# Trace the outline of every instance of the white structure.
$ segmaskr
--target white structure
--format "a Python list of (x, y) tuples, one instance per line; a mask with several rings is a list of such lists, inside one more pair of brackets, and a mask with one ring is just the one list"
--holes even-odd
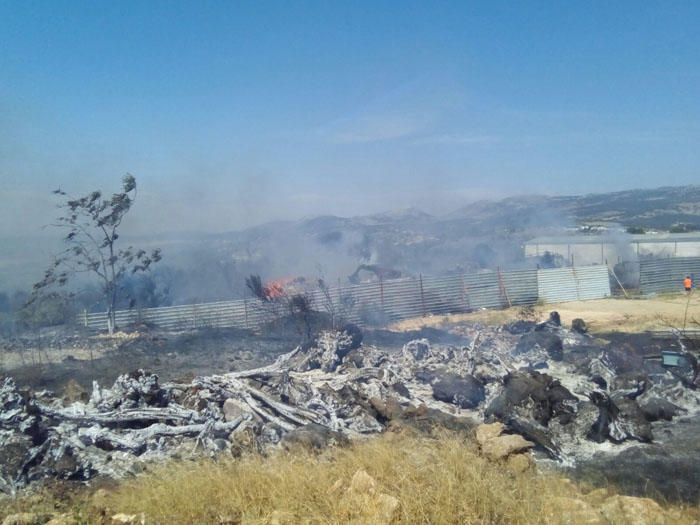
[(688, 234), (644, 234), (632, 235), (628, 234), (576, 235), (557, 237), (545, 237), (535, 238), (526, 242), (524, 246), (525, 257), (536, 257), (541, 256), (548, 252), (562, 257), (571, 265), (605, 264), (611, 267), (620, 262), (634, 260), (640, 257), (700, 257), (700, 232)]

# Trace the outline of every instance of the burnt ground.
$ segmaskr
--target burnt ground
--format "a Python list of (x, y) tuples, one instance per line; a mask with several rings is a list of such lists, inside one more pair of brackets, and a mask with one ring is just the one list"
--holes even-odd
[(144, 333), (119, 345), (114, 349), (103, 352), (93, 359), (77, 359), (69, 355), (57, 363), (24, 365), (9, 371), (19, 385), (37, 389), (47, 389), (59, 392), (70, 380), (74, 380), (89, 391), (94, 380), (105, 386), (111, 385), (120, 374), (141, 369), (157, 374), (162, 381), (189, 381), (196, 376), (222, 373), (260, 366), (273, 361), (277, 356), (290, 350), (295, 344), (293, 336), (259, 335), (244, 331), (231, 329), (208, 329), (183, 333), (153, 332)]
[[(303, 341), (303, 337), (295, 327), (275, 326), (257, 333), (238, 329), (206, 329), (184, 332), (170, 332), (140, 328), (139, 336), (118, 344), (112, 349), (96, 352), (93, 359), (76, 358), (69, 353), (59, 362), (42, 363), (21, 365), (5, 372), (14, 378), (19, 386), (40, 390), (44, 389), (61, 392), (69, 381), (73, 380), (89, 391), (94, 380), (105, 386), (110, 386), (120, 374), (141, 369), (157, 374), (161, 381), (188, 382), (195, 377), (248, 369), (270, 364), (280, 355), (290, 351)], [(441, 330), (426, 328), (421, 330), (400, 333), (383, 330), (364, 330), (364, 342), (387, 350), (400, 349), (409, 340), (426, 337), (433, 343), (458, 344), (464, 340), (459, 336)], [(92, 341), (86, 336), (79, 346), (91, 345)], [(51, 354), (50, 348), (44, 353)]]
[[(280, 355), (295, 348), (304, 339), (296, 327), (275, 326), (258, 333), (235, 329), (205, 329), (180, 333), (140, 328), (138, 336), (123, 341), (110, 350), (97, 352), (95, 359), (76, 359), (69, 355), (59, 362), (41, 365), (26, 365), (7, 371), (22, 386), (38, 390), (46, 389), (61, 393), (72, 379), (89, 392), (94, 379), (104, 386), (110, 386), (120, 374), (141, 368), (157, 374), (162, 381), (188, 382), (195, 377), (253, 368), (271, 363)], [(630, 447), (616, 455), (600, 454), (580, 464), (569, 474), (578, 479), (589, 481), (598, 486), (612, 484), (619, 487), (626, 493), (641, 495), (656, 493), (668, 499), (695, 501), (700, 487), (700, 443), (697, 439), (700, 428), (700, 421), (689, 418), (669, 422), (661, 421), (653, 424), (656, 443)], [(424, 328), (416, 331), (398, 332), (377, 329), (364, 331), (364, 343), (376, 346), (386, 351), (400, 350), (406, 342), (419, 338), (427, 338), (432, 344), (460, 345), (468, 342), (455, 330)], [(659, 357), (662, 350), (680, 348), (675, 338), (657, 338), (648, 333), (613, 333), (597, 334), (602, 346), (623, 348), (641, 358)], [(86, 336), (82, 344), (89, 344), (91, 339)], [(92, 339), (99, 347), (99, 339)]]

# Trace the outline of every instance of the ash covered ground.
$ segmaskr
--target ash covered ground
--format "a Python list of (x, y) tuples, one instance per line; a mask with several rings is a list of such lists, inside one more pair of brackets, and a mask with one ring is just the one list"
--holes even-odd
[[(695, 386), (698, 367), (690, 351), (685, 366), (667, 370), (656, 358), (663, 349), (689, 350), (682, 339), (655, 339), (646, 334), (590, 336), (581, 322), (572, 328), (561, 326), (556, 313), (543, 323), (520, 321), (496, 327), (470, 323), (406, 333), (359, 329), (351, 325), (339, 330), (324, 330), (319, 322), (312, 340), (299, 344), (300, 337), (291, 326), (274, 325), (260, 334), (229, 330), (207, 330), (180, 334), (146, 330), (111, 339), (77, 334), (54, 334), (39, 345), (28, 340), (5, 342), (6, 350), (14, 348), (15, 362), (0, 385), (0, 491), (10, 494), (49, 480), (87, 481), (104, 478), (117, 479), (138, 473), (146, 463), (196, 455), (238, 454), (294, 444), (320, 447), (382, 432), (396, 425), (407, 425), (428, 431), (439, 426), (470, 432), (479, 422), (501, 421), (509, 433), (519, 434), (534, 444), (534, 455), (541, 467), (561, 469), (597, 484), (613, 483), (630, 494), (661, 494), (664, 498), (696, 501), (699, 494), (700, 446), (698, 442), (700, 398)], [(43, 352), (42, 364), (27, 364), (30, 358), (38, 361)]]

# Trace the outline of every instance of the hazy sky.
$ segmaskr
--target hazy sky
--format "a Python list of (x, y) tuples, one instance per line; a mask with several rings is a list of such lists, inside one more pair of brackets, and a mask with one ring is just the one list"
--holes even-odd
[(332, 2), (202, 2), (0, 1), (0, 234), (36, 232), (53, 214), (49, 192), (58, 186), (77, 195), (98, 188), (113, 191), (126, 171), (136, 175), (141, 190), (130, 226), (133, 230), (229, 230), (273, 219), (328, 213), (351, 215), (415, 205), (433, 212), (448, 211), (469, 200), (523, 193), (578, 193), (700, 182), (700, 2), (465, 2)]

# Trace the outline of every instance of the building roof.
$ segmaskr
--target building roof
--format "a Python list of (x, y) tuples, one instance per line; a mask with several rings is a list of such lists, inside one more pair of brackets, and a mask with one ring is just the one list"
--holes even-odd
[(579, 244), (597, 244), (642, 243), (658, 243), (681, 242), (700, 242), (700, 232), (694, 233), (684, 233), (674, 234), (670, 233), (648, 234), (628, 234), (620, 232), (616, 234), (605, 233), (598, 235), (578, 235), (558, 236), (536, 237), (525, 242), (526, 245), (534, 245)]

